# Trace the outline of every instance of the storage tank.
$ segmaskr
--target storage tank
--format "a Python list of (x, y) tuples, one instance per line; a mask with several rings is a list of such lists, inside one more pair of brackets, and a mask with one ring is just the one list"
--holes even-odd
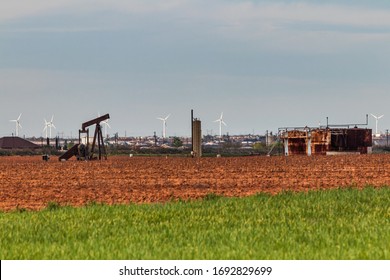
[(192, 136), (193, 156), (196, 157), (201, 157), (202, 155), (202, 138), (201, 125), (201, 121), (197, 119), (193, 119), (192, 124)]

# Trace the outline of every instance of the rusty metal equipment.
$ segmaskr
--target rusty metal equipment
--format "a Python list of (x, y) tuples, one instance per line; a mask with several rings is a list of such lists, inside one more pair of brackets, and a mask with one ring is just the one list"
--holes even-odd
[[(97, 159), (102, 160), (103, 158), (107, 160), (107, 155), (106, 150), (104, 144), (103, 135), (100, 123), (110, 118), (109, 113), (89, 121), (83, 123), (81, 128), (79, 131), (79, 143), (74, 145), (74, 146), (61, 156), (59, 158), (60, 161), (67, 160), (73, 156), (76, 156), (78, 160), (93, 160)], [(94, 136), (92, 144), (91, 149), (89, 149), (90, 144), (89, 143), (89, 126), (96, 125), (95, 130)], [(82, 143), (82, 134), (86, 134), (86, 143)], [(95, 148), (97, 148), (97, 154), (95, 157)]]
[(338, 154), (353, 153), (364, 154), (371, 153), (372, 141), (372, 130), (365, 128), (358, 128), (358, 126), (368, 126), (368, 115), (366, 115), (366, 124), (343, 124), (329, 125), (327, 120), (327, 125), (318, 127), (307, 127), (279, 128), (279, 133), (283, 141), (284, 151), (284, 155), (297, 155), (301, 154), (312, 155), (323, 155)]

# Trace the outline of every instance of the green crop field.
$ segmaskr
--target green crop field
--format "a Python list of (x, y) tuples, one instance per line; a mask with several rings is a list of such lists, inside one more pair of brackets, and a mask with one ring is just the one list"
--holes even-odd
[(112, 206), (92, 204), (81, 208), (60, 207), (52, 202), (44, 211), (32, 212), (22, 210), (0, 214), (0, 259), (188, 259), (380, 259), (390, 259), (390, 187), (376, 188), (367, 187), (362, 190), (352, 188), (301, 193), (283, 193), (273, 196), (264, 194), (243, 198), (222, 198), (211, 194), (201, 201), (186, 202), (182, 201), (147, 205), (120, 205)]

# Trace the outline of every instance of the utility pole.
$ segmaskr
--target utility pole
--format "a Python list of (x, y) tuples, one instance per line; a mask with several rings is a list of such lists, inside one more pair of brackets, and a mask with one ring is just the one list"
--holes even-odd
[(389, 130), (387, 128), (386, 130), (386, 144), (387, 142), (386, 146), (388, 146), (389, 136), (388, 138), (389, 134)]
[(194, 139), (193, 122), (194, 121), (193, 114), (193, 109), (191, 109), (191, 150), (193, 153), (194, 149)]

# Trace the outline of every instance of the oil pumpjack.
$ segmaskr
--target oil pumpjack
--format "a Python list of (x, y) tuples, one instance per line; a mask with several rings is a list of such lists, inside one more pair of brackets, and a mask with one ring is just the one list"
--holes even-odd
[[(107, 160), (107, 153), (104, 144), (102, 129), (100, 123), (110, 118), (109, 113), (99, 117), (83, 123), (81, 128), (79, 131), (79, 142), (80, 143), (76, 144), (65, 153), (59, 157), (59, 161), (65, 161), (69, 159), (74, 156), (76, 156), (78, 160), (100, 160), (104, 159)], [(92, 145), (90, 150), (89, 135), (89, 127), (95, 124), (95, 130)], [(83, 143), (81, 135), (86, 134), (85, 140)], [(95, 152), (95, 148), (98, 150)]]

